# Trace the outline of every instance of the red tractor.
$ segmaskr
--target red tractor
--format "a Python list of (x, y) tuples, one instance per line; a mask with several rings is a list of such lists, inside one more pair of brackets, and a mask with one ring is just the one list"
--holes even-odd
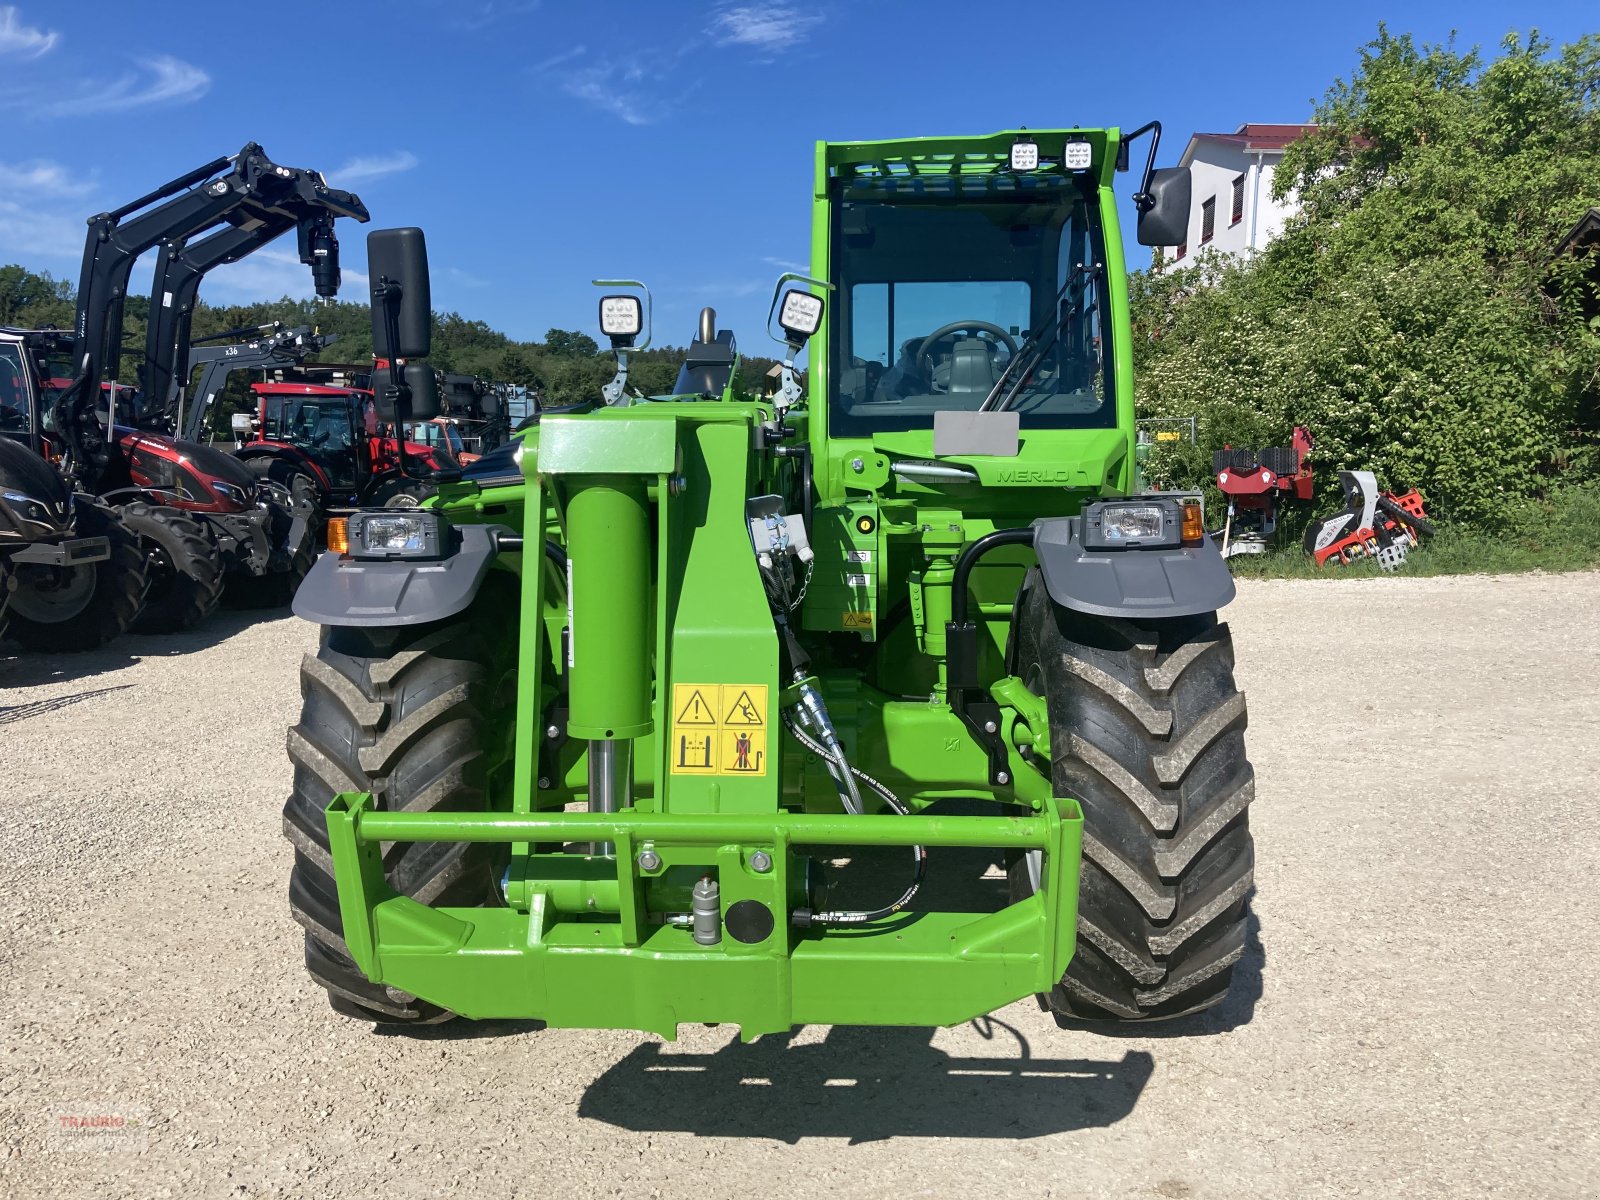
[[(235, 453), (253, 475), (287, 487), (296, 500), (310, 502), (322, 511), (371, 506), (414, 507), (434, 492), (433, 475), (453, 475), (460, 467), (447, 448), (400, 440), (379, 423), (372, 391), (365, 387), (302, 381), (253, 383), (259, 404), (250, 439)], [(307, 365), (305, 372), (325, 371), (337, 378), (342, 369)], [(353, 384), (367, 381), (364, 372), (351, 377)]]

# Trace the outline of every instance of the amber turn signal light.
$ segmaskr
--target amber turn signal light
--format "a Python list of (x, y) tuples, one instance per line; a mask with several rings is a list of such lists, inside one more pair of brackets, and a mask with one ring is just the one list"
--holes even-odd
[(1204, 539), (1202, 506), (1198, 501), (1183, 504), (1181, 522), (1181, 540), (1183, 545), (1199, 545)]
[[(342, 555), (348, 554), (349, 548), (348, 525), (348, 517), (336, 517), (330, 519), (327, 524), (327, 547), (329, 551)], [(1187, 524), (1183, 527), (1187, 530)]]

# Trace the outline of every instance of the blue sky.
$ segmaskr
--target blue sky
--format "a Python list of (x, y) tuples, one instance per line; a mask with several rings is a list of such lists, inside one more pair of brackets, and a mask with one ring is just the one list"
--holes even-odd
[[(552, 325), (594, 331), (597, 276), (643, 278), (656, 296), (656, 342), (685, 343), (700, 305), (715, 304), (748, 353), (771, 353), (761, 327), (777, 273), (807, 259), (813, 142), (1081, 124), (1134, 126), (1158, 116), (1168, 129), (1163, 161), (1174, 162), (1190, 132), (1308, 118), (1313, 99), (1351, 67), (1381, 18), (1395, 31), (1493, 48), (1508, 30), (1536, 27), (1559, 43), (1600, 27), (1600, 12), (1587, 3), (1198, 3), (986, 5), (935, 0), (824, 0), (814, 4), (524, 0), (341, 0), (239, 7), (122, 0), (0, 6), (0, 256), (75, 281), (85, 218), (254, 139), (279, 162), (316, 168), (366, 200), (377, 226), (419, 224), (428, 232), (436, 307), (483, 319), (519, 338), (539, 338)], [(208, 278), (203, 296), (222, 303), (311, 291), (289, 240)], [(344, 225), (345, 299), (363, 299), (364, 229)]]

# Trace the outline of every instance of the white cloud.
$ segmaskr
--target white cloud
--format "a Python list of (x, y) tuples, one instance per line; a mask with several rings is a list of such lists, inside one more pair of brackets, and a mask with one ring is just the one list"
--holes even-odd
[(36, 59), (48, 53), (59, 41), (59, 33), (22, 24), (20, 11), (16, 6), (0, 6), (0, 55), (29, 59)]
[[(296, 251), (268, 247), (236, 263), (219, 267), (207, 275), (201, 289), (201, 297), (212, 302), (273, 300), (283, 297), (308, 298), (315, 295), (310, 269), (300, 262)], [(367, 275), (346, 265), (341, 270), (341, 298), (364, 300), (369, 281)]]
[(569, 49), (552, 55), (529, 68), (530, 72), (534, 74), (543, 74), (558, 66), (582, 57), (587, 51), (586, 45), (578, 44)]
[(0, 199), (0, 253), (11, 256), (10, 261), (30, 261), (37, 258), (80, 260), (83, 252), (86, 227), (82, 215), (70, 215), (47, 208), (37, 208), (20, 204), (8, 199)]
[(0, 162), (0, 190), (9, 193), (27, 193), (45, 196), (74, 197), (82, 196), (93, 190), (94, 184), (91, 180), (74, 178), (65, 165), (49, 160), (38, 159), (15, 163)]
[(540, 6), (540, 0), (479, 0), (478, 3), (466, 5), (450, 23), (454, 28), (468, 32), (475, 32), (501, 20), (532, 12)]
[(50, 160), (39, 159), (16, 163), (0, 162), (0, 253), (26, 263), (36, 258), (81, 260), (86, 230), (83, 197), (95, 189), (93, 179), (75, 177), (66, 166)]
[(668, 106), (648, 96), (638, 88), (629, 86), (640, 79), (638, 67), (625, 68), (620, 72), (609, 63), (602, 63), (569, 73), (562, 81), (562, 89), (569, 95), (634, 126), (644, 126), (656, 123), (668, 115)]
[(771, 4), (767, 5), (743, 5), (725, 8), (713, 14), (708, 31), (722, 45), (742, 45), (774, 53), (789, 49), (805, 40), (813, 28), (821, 22), (822, 16), (789, 5)]
[(136, 60), (136, 69), (104, 80), (93, 77), (75, 86), (65, 86), (59, 77), (26, 91), (0, 97), (0, 106), (38, 117), (79, 116), (119, 112), (172, 103), (183, 103), (197, 99), (209, 89), (212, 79), (203, 69), (170, 56), (159, 55)]
[(403, 150), (385, 154), (359, 156), (348, 161), (328, 177), (330, 186), (341, 187), (350, 184), (369, 181), (413, 169), (420, 161), (413, 152)]
[(776, 257), (764, 256), (759, 260), (763, 263), (778, 268), (783, 271), (802, 272), (807, 272), (811, 269), (807, 263)]
[(445, 269), (446, 276), (454, 282), (466, 288), (478, 289), (490, 286), (491, 281), (482, 277), (473, 274), (452, 265)]
[[(658, 47), (649, 57), (648, 67), (639, 59), (623, 63), (609, 58), (597, 59), (589, 65), (568, 70), (542, 71), (556, 81), (566, 94), (634, 126), (654, 125), (672, 116), (699, 85), (699, 78), (690, 78), (686, 84), (676, 73), (677, 66), (693, 47), (689, 43), (675, 49)], [(577, 57), (569, 52), (541, 65), (546, 67)]]

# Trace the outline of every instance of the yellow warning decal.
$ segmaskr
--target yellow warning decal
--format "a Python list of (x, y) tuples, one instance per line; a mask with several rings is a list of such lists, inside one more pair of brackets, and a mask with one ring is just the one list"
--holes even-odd
[(674, 684), (669, 771), (675, 775), (697, 775), (764, 776), (768, 773), (767, 723), (769, 690), (766, 684)]
[(722, 729), (718, 760), (719, 775), (764, 775), (766, 771), (766, 737), (764, 729)]
[(842, 615), (843, 621), (843, 628), (847, 629), (858, 628), (869, 629), (873, 627), (873, 615), (871, 611), (844, 611)]
[[(764, 724), (762, 713), (765, 707), (766, 687), (747, 688), (723, 687), (722, 691), (725, 702), (729, 694), (733, 694), (733, 702), (725, 704), (721, 723), (726, 726), (760, 726)], [(759, 701), (751, 695), (752, 690), (759, 693), (760, 697)]]
[(712, 775), (717, 773), (714, 756), (714, 743), (719, 730), (682, 727), (675, 727), (673, 735), (671, 773), (689, 775)]
[(674, 725), (713, 726), (718, 724), (713, 706), (717, 698), (716, 686), (679, 684), (674, 687)]

